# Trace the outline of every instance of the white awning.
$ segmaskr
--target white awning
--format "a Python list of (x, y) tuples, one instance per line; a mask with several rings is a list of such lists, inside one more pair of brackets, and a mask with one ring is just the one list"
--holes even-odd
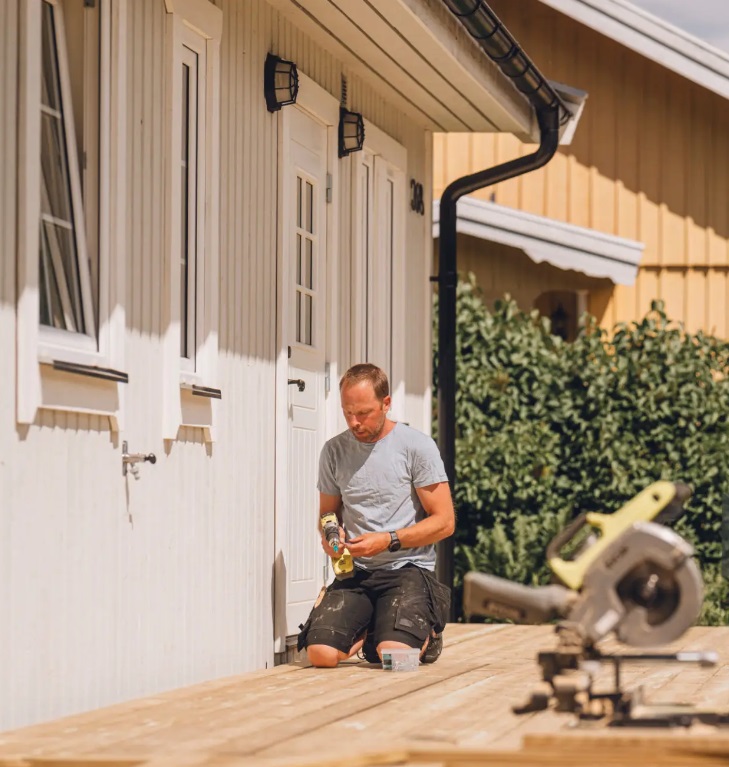
[[(579, 271), (593, 277), (608, 278), (617, 284), (630, 285), (634, 283), (644, 248), (643, 243), (568, 224), (485, 201), (464, 197), (458, 202), (457, 232), (521, 249), (536, 263), (546, 262), (561, 269)], [(433, 205), (433, 236), (438, 238), (440, 201), (436, 200)]]

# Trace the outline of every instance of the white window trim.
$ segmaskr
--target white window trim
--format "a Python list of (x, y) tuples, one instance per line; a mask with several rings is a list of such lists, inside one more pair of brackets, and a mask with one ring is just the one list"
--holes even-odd
[[(207, 0), (166, 0), (168, 51), (166, 86), (167, 101), (165, 134), (167, 143), (165, 209), (165, 332), (163, 342), (164, 367), (163, 384), (163, 438), (176, 441), (180, 427), (189, 426), (202, 428), (205, 441), (213, 441), (213, 418), (217, 403), (214, 399), (193, 395), (193, 386), (217, 389), (219, 262), (219, 170), (220, 46), (223, 12)], [(198, 176), (198, 198), (203, 204), (199, 206), (198, 231), (198, 314), (197, 345), (194, 368), (180, 357), (180, 272), (179, 268), (181, 188), (179, 161), (181, 153), (181, 78), (183, 44), (188, 47), (205, 46), (205, 104), (199, 104), (200, 114), (205, 116), (203, 149)]]
[(123, 384), (54, 370), (51, 363), (57, 361), (124, 371), (124, 279), (123, 258), (125, 249), (124, 222), (126, 152), (124, 140), (118, 134), (126, 112), (126, 4), (117, 0), (104, 0), (101, 6), (101, 97), (99, 105), (99, 296), (97, 342), (83, 335), (40, 326), (39, 263), (41, 100), (41, 34), (42, 0), (20, 0), (18, 220), (17, 379), (16, 419), (20, 424), (33, 424), (40, 408), (109, 416), (111, 430), (121, 429)]
[[(392, 401), (391, 418), (403, 421), (405, 412), (405, 340), (406, 336), (405, 309), (405, 238), (407, 149), (369, 121), (365, 119), (365, 139), (363, 151), (370, 157), (373, 189), (373, 204), (372, 221), (379, 221), (377, 185), (389, 177), (393, 182), (393, 224), (392, 307), (391, 348), (392, 369), (390, 375)], [(362, 165), (356, 153), (349, 156), (353, 164), (352, 182), (353, 239), (352, 248), (352, 321), (353, 335), (351, 348), (353, 361), (360, 362), (364, 353), (362, 332), (367, 314), (362, 291), (357, 288), (363, 284), (365, 260), (362, 245), (360, 209), (362, 202)], [(383, 248), (383, 229), (375, 225), (370, 233), (374, 238), (374, 248)], [(384, 311), (384, 295), (379, 302), (375, 296), (376, 311)]]

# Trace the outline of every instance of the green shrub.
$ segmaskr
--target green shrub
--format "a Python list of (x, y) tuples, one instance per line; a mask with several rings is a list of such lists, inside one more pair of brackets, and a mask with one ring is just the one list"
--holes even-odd
[(535, 312), (522, 312), (508, 296), (488, 312), (472, 275), (458, 286), (456, 486), (455, 499), (457, 509), (456, 558), (457, 584), (468, 569), (482, 570), (525, 583), (545, 583), (548, 577), (545, 559), (545, 544), (579, 511), (613, 512), (650, 483), (659, 479), (687, 482), (695, 492), (677, 529), (694, 544), (706, 580), (707, 594), (702, 620), (708, 623), (727, 623), (727, 586), (720, 576), (722, 499), (729, 491), (729, 343), (701, 333), (691, 334), (667, 318), (661, 303), (655, 301), (642, 321), (617, 325), (609, 335), (589, 314), (582, 319), (582, 331), (572, 344), (551, 335), (549, 320)]

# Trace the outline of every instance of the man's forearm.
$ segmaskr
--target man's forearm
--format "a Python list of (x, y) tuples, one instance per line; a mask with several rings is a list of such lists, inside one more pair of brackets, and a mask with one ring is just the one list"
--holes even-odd
[(450, 536), (454, 530), (453, 520), (447, 516), (441, 516), (431, 515), (411, 526), (397, 530), (398, 537), (404, 548), (413, 548), (425, 546), (436, 543)]

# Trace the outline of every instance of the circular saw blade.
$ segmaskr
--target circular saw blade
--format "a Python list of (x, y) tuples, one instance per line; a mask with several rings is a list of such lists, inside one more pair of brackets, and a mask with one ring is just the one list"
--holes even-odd
[(698, 568), (693, 559), (687, 558), (675, 569), (671, 570), (649, 559), (641, 563), (627, 572), (618, 584), (616, 590), (625, 610), (625, 617), (617, 631), (620, 640), (634, 646), (651, 646), (665, 644), (678, 638), (695, 623), (700, 612), (703, 593), (702, 579)]
[(644, 562), (631, 570), (621, 581), (616, 588), (619, 596), (628, 611), (635, 607), (643, 608), (646, 622), (652, 626), (660, 625), (674, 613), (680, 602), (680, 588), (673, 571), (669, 571), (662, 566), (649, 562)]

